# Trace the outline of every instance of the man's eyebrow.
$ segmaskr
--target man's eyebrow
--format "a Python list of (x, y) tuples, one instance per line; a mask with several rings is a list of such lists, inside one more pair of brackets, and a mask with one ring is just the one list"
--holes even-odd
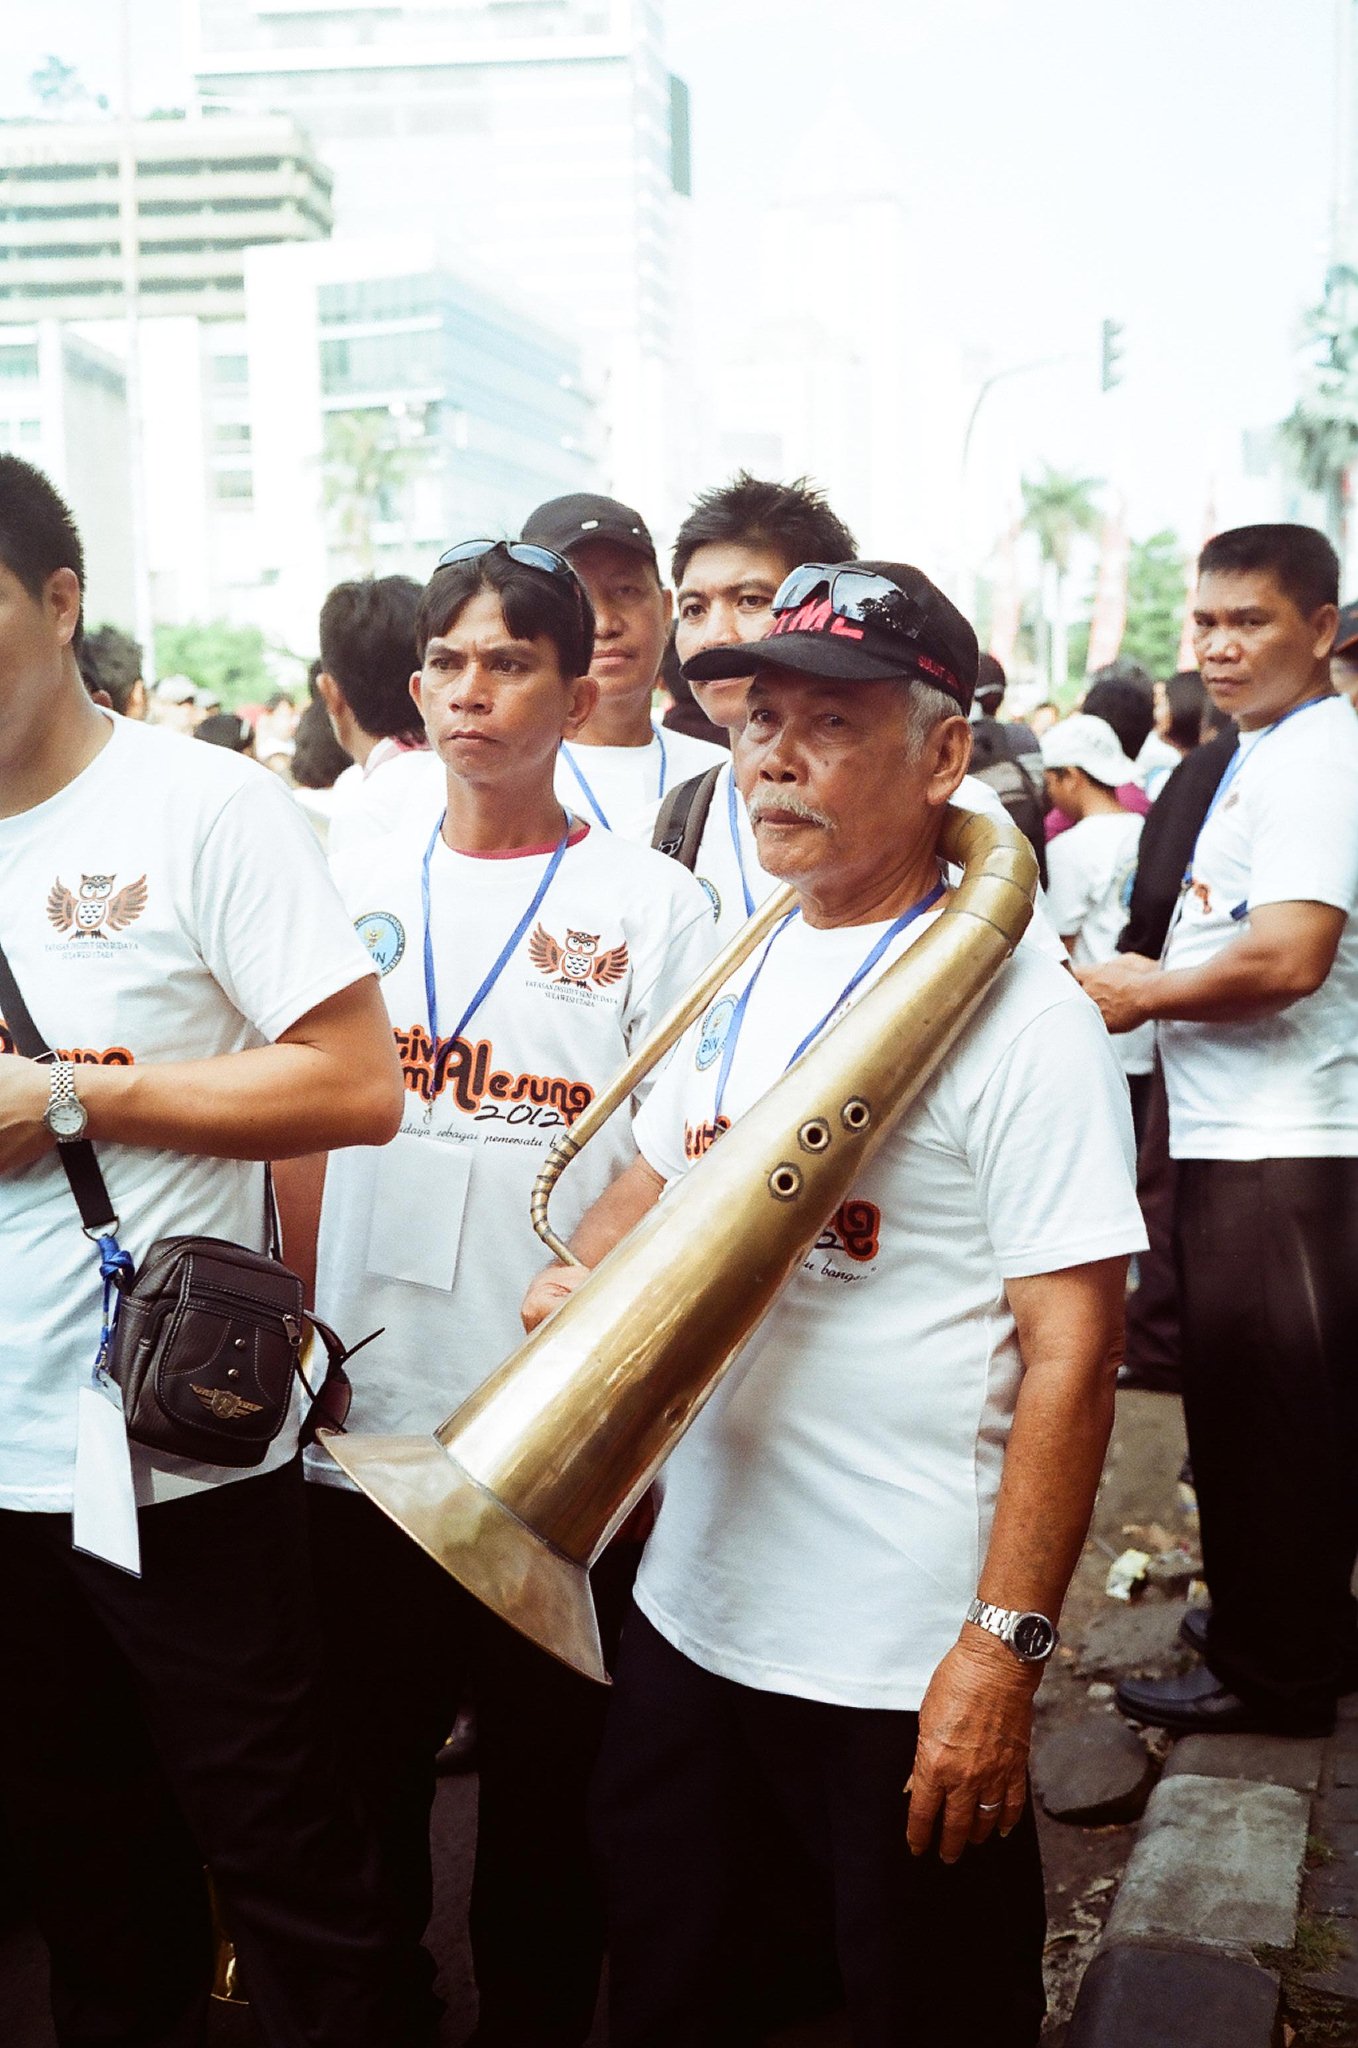
[(675, 594), (678, 601), (693, 597), (728, 597), (752, 590), (765, 591), (772, 595), (778, 586), (775, 581), (756, 572), (739, 577), (716, 587), (682, 585)]

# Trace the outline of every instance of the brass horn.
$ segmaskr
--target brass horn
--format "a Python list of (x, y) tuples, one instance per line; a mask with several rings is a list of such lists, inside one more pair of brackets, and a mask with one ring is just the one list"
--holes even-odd
[[(363, 1491), (472, 1594), (540, 1646), (588, 1677), (607, 1682), (587, 1573), (759, 1323), (896, 1119), (933, 1073), (1030, 921), (1038, 869), (1028, 842), (1009, 822), (949, 807), (939, 851), (964, 874), (943, 914), (678, 1183), (568, 1298), (430, 1437), (323, 1436), (328, 1451)], [(621, 1102), (787, 905), (787, 891), (763, 907), (753, 939), (746, 929), (597, 1104)], [(546, 1225), (545, 1195), (533, 1205), (538, 1233), (569, 1259)], [(565, 1161), (551, 1158), (542, 1171), (549, 1190)]]

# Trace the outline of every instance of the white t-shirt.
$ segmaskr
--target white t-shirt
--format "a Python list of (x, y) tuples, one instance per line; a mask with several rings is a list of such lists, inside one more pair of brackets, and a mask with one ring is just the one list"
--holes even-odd
[[(731, 829), (732, 766), (728, 756), (717, 781), (696, 856), (695, 874), (712, 900), (720, 945), (726, 945), (753, 912), (781, 884), (759, 864), (755, 835), (743, 799), (735, 792), (736, 834)], [(1007, 819), (1008, 814), (996, 793), (978, 778), (965, 776), (951, 800), (960, 808)], [(1034, 916), (1022, 943), (1033, 944), (1059, 962), (1066, 960), (1065, 949), (1046, 914), (1045, 896), (1039, 887)], [(747, 887), (752, 903), (747, 907), (744, 896)]]
[[(1096, 1010), (1068, 974), (1030, 948), (1008, 961), (936, 1076), (896, 1126), (666, 1465), (659, 1520), (644, 1555), (635, 1597), (660, 1633), (700, 1666), (755, 1688), (858, 1706), (913, 1710), (961, 1624), (984, 1558), (1022, 1367), (1004, 1282), (1134, 1251), (1146, 1244), (1135, 1199), (1127, 1092)], [(830, 1007), (886, 925), (813, 930), (797, 918), (777, 937), (754, 989), (731, 1068), (722, 1112), (735, 1120), (780, 1077), (801, 1038)], [(633, 1126), (641, 1154), (670, 1182), (708, 1141), (731, 1002), (724, 994), (677, 1048)], [(894, 941), (866, 989), (931, 921), (922, 918)], [(747, 962), (727, 986), (738, 992), (754, 970)]]
[[(528, 1220), (531, 1188), (553, 1136), (594, 1098), (707, 965), (715, 946), (707, 899), (686, 871), (657, 854), (580, 824), (530, 928), (470, 1023), (429, 1115), (430, 1066), (420, 881), (424, 841), (397, 834), (339, 873), (340, 886), (360, 932), (376, 956), (408, 1087), (402, 1134), (386, 1151), (344, 1150), (329, 1160), (318, 1249), (317, 1308), (352, 1340), (381, 1325), (385, 1333), (354, 1359), (351, 1429), (388, 1433), (428, 1433), (523, 1340), (518, 1308), (529, 1281), (551, 1261)], [(440, 1032), (450, 1033), (523, 915), (548, 867), (551, 849), (506, 859), (457, 854), (439, 840), (431, 867), (431, 924)], [(635, 1155), (625, 1108), (567, 1169), (551, 1207), (554, 1228), (567, 1237), (593, 1201)], [(310, 1451), (308, 1474), (324, 1483), (349, 1483), (323, 1451)]]
[(1345, 697), (1323, 699), (1272, 727), (1239, 736), (1239, 767), (1200, 835), (1192, 865), (1194, 885), (1182, 896), (1163, 962), (1168, 970), (1204, 965), (1247, 928), (1249, 908), (1294, 901), (1329, 904), (1349, 914), (1331, 971), (1319, 990), (1272, 1015), (1235, 1022), (1163, 1022), (1158, 1026), (1170, 1111), (1171, 1155), (1177, 1158), (1258, 1159), (1358, 1154), (1358, 931), (1352, 913), (1358, 901), (1358, 723)]
[(1135, 760), (1136, 779), (1152, 802), (1157, 798), (1165, 783), (1184, 758), (1176, 748), (1153, 729), (1143, 744)]
[[(1122, 811), (1085, 817), (1048, 844), (1047, 914), (1058, 933), (1072, 940), (1071, 956), (1076, 965), (1101, 964), (1115, 956), (1118, 938), (1125, 924), (1137, 870), (1139, 842), (1144, 821), (1139, 814)], [(1125, 1074), (1150, 1074), (1154, 1061), (1154, 1026), (1149, 1024), (1115, 1037), (1114, 1044)]]
[(558, 800), (582, 818), (633, 841), (649, 846), (660, 799), (673, 787), (730, 758), (726, 747), (656, 724), (652, 743), (644, 747), (597, 746), (563, 741), (558, 760), (555, 784)]
[[(47, 802), (0, 822), (0, 933), (38, 1031), (75, 1062), (123, 1065), (212, 1058), (269, 1043), (314, 1007), (372, 971), (330, 882), (316, 838), (276, 777), (232, 753), (136, 722), (115, 718), (111, 738), (90, 766)], [(98, 1267), (57, 1155), (51, 1152), (21, 1172), (0, 1174), (0, 1507), (57, 1512), (71, 1507), (78, 1391), (91, 1372), (101, 1323)], [(261, 1249), (264, 1243), (264, 1172), (258, 1164), (99, 1142), (98, 1159), (120, 1221), (119, 1240), (139, 1266), (154, 1241), (175, 1234), (206, 1234)], [(287, 1428), (263, 1465), (245, 1470), (178, 1460), (132, 1446), (138, 1498), (146, 1502), (272, 1469), (296, 1453), (296, 1430)]]
[(334, 786), (326, 849), (332, 863), (400, 828), (416, 829), (425, 820), (429, 831), (446, 803), (446, 771), (440, 758), (429, 748), (401, 748), (391, 739), (380, 740), (362, 769), (345, 769)]

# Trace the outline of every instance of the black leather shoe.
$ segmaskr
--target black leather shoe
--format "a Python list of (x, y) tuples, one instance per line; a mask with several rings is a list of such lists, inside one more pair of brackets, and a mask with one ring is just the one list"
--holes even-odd
[(1334, 1727), (1333, 1711), (1323, 1719), (1300, 1726), (1282, 1726), (1253, 1709), (1223, 1685), (1205, 1665), (1199, 1665), (1184, 1675), (1156, 1680), (1126, 1679), (1117, 1686), (1115, 1696), (1118, 1707), (1130, 1718), (1148, 1725), (1163, 1727), (1175, 1733), (1267, 1733), (1306, 1736), (1329, 1735)]
[(1147, 1391), (1177, 1395), (1182, 1392), (1181, 1376), (1174, 1372), (1124, 1363), (1119, 1367), (1116, 1377), (1116, 1386), (1119, 1391), (1132, 1390)]
[(452, 1731), (435, 1758), (435, 1770), (438, 1775), (457, 1775), (471, 1772), (477, 1768), (478, 1739), (475, 1712), (471, 1705), (464, 1705), (458, 1712)]
[(1190, 1606), (1186, 1610), (1180, 1624), (1178, 1633), (1182, 1642), (1200, 1656), (1206, 1656), (1207, 1634), (1211, 1611), (1210, 1606)]

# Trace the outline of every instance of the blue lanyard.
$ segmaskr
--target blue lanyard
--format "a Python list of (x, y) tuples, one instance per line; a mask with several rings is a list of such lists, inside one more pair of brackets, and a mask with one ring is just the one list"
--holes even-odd
[[(801, 1040), (785, 1064), (785, 1072), (799, 1059), (880, 960), (893, 941), (910, 925), (934, 906), (946, 892), (946, 882), (941, 878), (932, 890), (898, 917), (879, 938), (831, 1005)], [(754, 970), (737, 1001), (723, 1045), (714, 1101), (713, 1123), (720, 1117), (727, 1084), (751, 996), (777, 939), (801, 913), (795, 908), (779, 924), (772, 933)]]
[[(604, 830), (612, 830), (610, 823), (585, 775), (571, 746), (563, 741), (560, 751), (576, 780), (597, 821)], [(660, 748), (660, 762), (658, 799), (664, 796), (667, 784), (667, 750), (663, 729), (653, 724), (653, 735)]]
[(747, 918), (753, 916), (756, 906), (749, 884), (744, 860), (739, 827), (738, 804), (733, 765), (727, 768), (728, 780), (728, 820), (730, 836), (737, 864)]
[(565, 828), (530, 902), (490, 970), (464, 1010), (448, 1040), (441, 1042), (439, 1033), (437, 995), (430, 917), (430, 873), (433, 854), (443, 828), (446, 812), (439, 819), (423, 857), (421, 884), (423, 923), (423, 960), (428, 1022), (436, 1094), (442, 1044), (450, 1046), (462, 1037), (473, 1017), (493, 989), (540, 908), (567, 850), (573, 821), (567, 813)]
[[(1333, 691), (1294, 706), (1263, 731), (1252, 747), (1242, 750), (1237, 744), (1214, 794), (1197, 836), (1189, 862), (1184, 874), (1182, 886), (1187, 889), (1192, 883), (1197, 854), (1203, 835), (1239, 771), (1258, 749), (1290, 719), (1316, 705), (1332, 701)], [(1232, 911), (1232, 917), (1239, 921), (1246, 914), (1247, 904), (1243, 903)]]

